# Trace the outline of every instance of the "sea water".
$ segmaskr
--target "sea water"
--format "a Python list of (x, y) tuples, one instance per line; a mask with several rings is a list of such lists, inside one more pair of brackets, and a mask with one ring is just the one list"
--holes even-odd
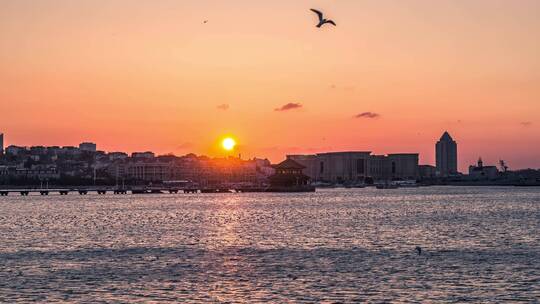
[[(409, 189), (342, 189), (320, 190), (314, 193), (284, 194), (270, 193), (126, 195), (16, 196), (0, 197), (0, 302), (30, 301), (47, 302), (270, 302), (274, 303), (293, 302), (486, 302), (540, 302), (540, 188), (484, 187), (429, 187)], [(420, 256), (415, 249), (417, 245), (423, 249)]]

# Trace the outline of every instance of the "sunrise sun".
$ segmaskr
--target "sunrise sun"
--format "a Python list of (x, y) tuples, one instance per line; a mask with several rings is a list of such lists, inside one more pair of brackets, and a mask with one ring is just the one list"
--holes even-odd
[(236, 142), (233, 138), (229, 137), (223, 139), (222, 144), (223, 149), (228, 150), (226, 151), (231, 151), (235, 148), (236, 144)]

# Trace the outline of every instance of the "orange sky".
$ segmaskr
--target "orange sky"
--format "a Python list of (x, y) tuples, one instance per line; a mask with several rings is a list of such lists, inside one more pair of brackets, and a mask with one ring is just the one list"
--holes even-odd
[[(213, 154), (212, 146), (221, 135), (233, 134), (238, 140), (243, 157), (259, 156), (278, 161), (288, 153), (309, 153), (333, 150), (370, 150), (376, 153), (420, 152), (422, 163), (434, 163), (434, 143), (446, 129), (458, 140), (461, 170), (482, 155), (486, 163), (495, 163), (502, 157), (513, 168), (540, 166), (540, 1), (436, 1), (284, 0), (280, 1), (228, 0), (159, 1), (83, 0), (5, 0), (0, 3), (0, 132), (6, 133), (6, 143), (21, 145), (72, 145), (88, 140), (97, 142), (100, 149), (111, 151), (153, 150), (159, 152)], [(312, 7), (323, 9), (339, 26), (315, 29), (315, 16), (308, 10)], [(274, 111), (290, 102), (302, 106), (284, 111)], [(355, 118), (364, 111), (379, 114)]]

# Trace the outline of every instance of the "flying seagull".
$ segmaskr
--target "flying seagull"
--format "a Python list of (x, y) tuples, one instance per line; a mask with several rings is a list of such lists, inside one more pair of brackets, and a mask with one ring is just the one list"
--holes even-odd
[(315, 9), (309, 9), (313, 12), (316, 13), (319, 19), (319, 22), (317, 26), (319, 28), (323, 26), (324, 24), (328, 23), (333, 25), (336, 26), (336, 24), (333, 20), (325, 19), (322, 12), (319, 11)]

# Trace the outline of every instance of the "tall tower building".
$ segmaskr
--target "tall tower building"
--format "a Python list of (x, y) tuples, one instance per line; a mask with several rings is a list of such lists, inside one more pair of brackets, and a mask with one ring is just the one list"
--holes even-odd
[(445, 132), (440, 139), (436, 144), (436, 171), (437, 175), (443, 177), (451, 175), (458, 173), (457, 148), (457, 143), (452, 138), (448, 132)]
[(0, 155), (3, 155), (4, 153), (4, 134), (2, 133), (0, 133)]

